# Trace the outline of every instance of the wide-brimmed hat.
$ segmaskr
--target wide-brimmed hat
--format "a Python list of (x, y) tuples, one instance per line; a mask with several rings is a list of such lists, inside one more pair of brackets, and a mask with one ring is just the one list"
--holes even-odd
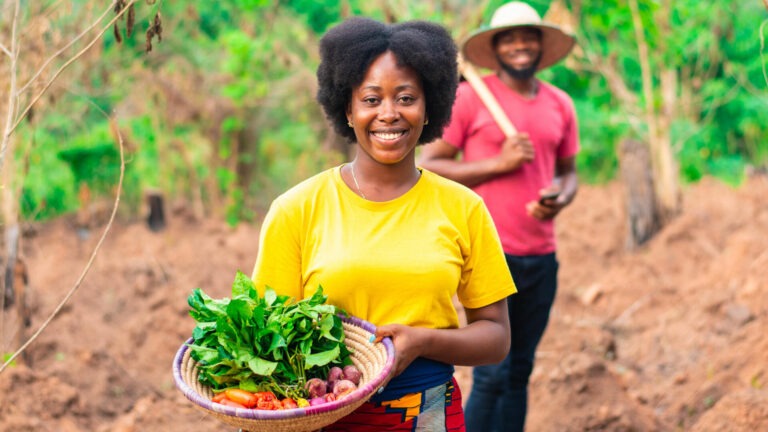
[(490, 69), (498, 69), (498, 61), (492, 43), (493, 37), (497, 34), (518, 27), (531, 27), (538, 28), (542, 33), (542, 52), (540, 61), (537, 69), (541, 70), (554, 64), (566, 56), (571, 50), (575, 44), (575, 38), (555, 25), (543, 22), (540, 16), (532, 7), (525, 3), (515, 1), (504, 4), (494, 12), (489, 26), (479, 29), (471, 34), (462, 45), (462, 53), (464, 58), (478, 66)]

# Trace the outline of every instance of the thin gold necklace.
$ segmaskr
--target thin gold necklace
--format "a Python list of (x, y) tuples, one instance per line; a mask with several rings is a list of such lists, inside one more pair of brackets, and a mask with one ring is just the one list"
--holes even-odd
[(364, 199), (367, 199), (365, 195), (361, 190), (357, 179), (355, 173), (355, 164), (353, 163), (349, 165), (351, 165), (351, 170), (353, 181), (357, 190), (358, 194)]

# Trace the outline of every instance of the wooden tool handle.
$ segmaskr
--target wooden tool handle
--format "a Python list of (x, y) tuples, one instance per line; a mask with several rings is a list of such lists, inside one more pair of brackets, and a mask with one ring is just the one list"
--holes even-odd
[(507, 116), (495, 98), (490, 92), (485, 83), (479, 75), (474, 67), (471, 63), (467, 62), (459, 54), (458, 63), (460, 72), (473, 88), (481, 99), (504, 134), (508, 137), (516, 135), (517, 133), (516, 129)]

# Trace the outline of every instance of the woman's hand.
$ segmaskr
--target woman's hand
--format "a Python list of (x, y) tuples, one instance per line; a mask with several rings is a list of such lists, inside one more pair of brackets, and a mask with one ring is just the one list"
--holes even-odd
[(420, 348), (423, 344), (423, 338), (425, 329), (398, 324), (390, 324), (377, 327), (375, 342), (379, 342), (385, 337), (391, 337), (395, 350), (395, 361), (393, 373), (390, 377), (395, 377), (401, 373), (418, 357), (422, 355)]
[(376, 328), (375, 343), (388, 336), (392, 339), (395, 350), (395, 362), (392, 377), (400, 375), (418, 356), (454, 365), (471, 366), (496, 363), (502, 360), (507, 355), (510, 344), (510, 332), (507, 308), (507, 299), (504, 298), (494, 303), (477, 309), (464, 308), (468, 323), (465, 327), (450, 329), (432, 329), (395, 324), (382, 325)]

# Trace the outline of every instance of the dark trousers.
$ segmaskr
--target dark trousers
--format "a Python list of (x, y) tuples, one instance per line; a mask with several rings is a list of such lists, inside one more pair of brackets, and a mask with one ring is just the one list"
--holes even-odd
[(506, 255), (507, 262), (518, 292), (507, 299), (511, 330), (511, 349), (505, 360), (499, 364), (474, 367), (473, 372), (473, 383), (465, 411), (467, 432), (522, 432), (524, 428), (528, 395), (528, 381), (533, 368), (535, 352), (548, 323), (550, 310), (556, 294), (558, 264), (555, 254), (536, 256), (516, 256)]

